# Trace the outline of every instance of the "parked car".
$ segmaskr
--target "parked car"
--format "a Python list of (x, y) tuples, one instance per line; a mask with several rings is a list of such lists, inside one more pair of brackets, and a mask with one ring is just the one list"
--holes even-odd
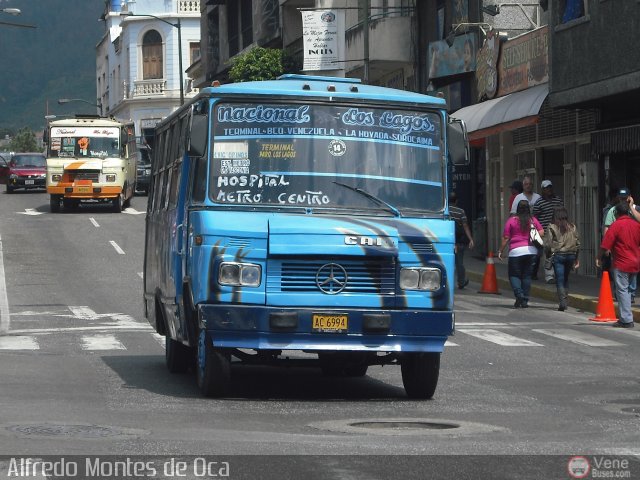
[(46, 158), (44, 154), (40, 153), (14, 153), (8, 162), (8, 170), (6, 180), (6, 192), (11, 193), (16, 189), (22, 188), (27, 189), (46, 189)]
[(9, 168), (10, 152), (0, 152), (0, 184), (6, 184), (9, 173)]
[(136, 192), (142, 192), (148, 195), (150, 182), (152, 157), (150, 145), (145, 144), (138, 144), (138, 150), (140, 153), (139, 161), (137, 167)]

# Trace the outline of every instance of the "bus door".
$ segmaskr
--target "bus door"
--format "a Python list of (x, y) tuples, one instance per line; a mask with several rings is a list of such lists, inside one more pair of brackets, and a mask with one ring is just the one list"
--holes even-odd
[(184, 278), (186, 274), (186, 268), (188, 249), (188, 236), (189, 230), (187, 209), (189, 203), (188, 198), (188, 191), (190, 164), (189, 157), (185, 156), (182, 162), (176, 166), (177, 168), (173, 173), (177, 175), (176, 182), (176, 198), (177, 202), (175, 212), (175, 237), (172, 243), (171, 260), (172, 275), (175, 289), (175, 297), (179, 314), (176, 324), (176, 328), (179, 332), (179, 336), (184, 339), (188, 338), (187, 329), (186, 314), (184, 310), (183, 293)]

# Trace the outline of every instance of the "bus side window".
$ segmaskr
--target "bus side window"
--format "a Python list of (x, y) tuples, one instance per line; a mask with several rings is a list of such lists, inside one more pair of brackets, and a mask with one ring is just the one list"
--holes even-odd
[(174, 210), (177, 205), (177, 200), (178, 186), (180, 179), (181, 166), (181, 162), (174, 164), (172, 169), (169, 196), (169, 208)]
[(206, 171), (207, 164), (206, 163), (206, 158), (200, 157), (195, 160), (195, 163), (193, 175), (193, 185), (192, 198), (193, 202), (200, 203), (204, 202), (206, 194), (206, 184), (207, 180)]

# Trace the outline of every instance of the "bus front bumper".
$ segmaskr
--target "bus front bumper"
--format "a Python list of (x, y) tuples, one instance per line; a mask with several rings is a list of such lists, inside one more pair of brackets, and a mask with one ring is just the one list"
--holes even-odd
[(51, 195), (58, 195), (63, 196), (66, 198), (91, 199), (101, 199), (114, 198), (122, 193), (122, 187), (116, 186), (103, 186), (95, 184), (91, 186), (79, 186), (69, 185), (47, 186), (47, 193)]
[[(276, 308), (260, 306), (217, 305), (206, 304), (198, 307), (201, 326), (210, 332), (214, 346), (222, 348), (235, 348), (279, 350), (369, 351), (382, 352), (442, 352), (446, 338), (454, 332), (454, 313), (450, 311), (413, 311), (346, 309), (325, 309)], [(341, 330), (313, 329), (313, 317), (318, 316), (346, 316), (346, 329)]]

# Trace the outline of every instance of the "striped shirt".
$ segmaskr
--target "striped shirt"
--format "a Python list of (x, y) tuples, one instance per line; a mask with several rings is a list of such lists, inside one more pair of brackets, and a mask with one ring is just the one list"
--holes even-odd
[(549, 198), (542, 197), (533, 205), (533, 214), (539, 221), (542, 226), (545, 230), (552, 220), (555, 208), (564, 206), (562, 199), (555, 195)]

